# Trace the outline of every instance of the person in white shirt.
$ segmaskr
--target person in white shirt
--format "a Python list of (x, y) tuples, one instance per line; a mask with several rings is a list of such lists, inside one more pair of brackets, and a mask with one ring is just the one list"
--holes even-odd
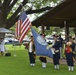
[[(42, 64), (42, 68), (46, 68), (47, 61), (46, 56), (40, 56), (39, 59), (40, 60)], [(46, 41), (45, 38), (46, 35), (44, 34), (40, 34), (41, 38), (42, 36), (45, 41)]]
[(5, 47), (4, 46), (4, 38), (0, 38), (0, 51), (2, 56), (4, 56)]
[(29, 53), (27, 54), (29, 54), (30, 66), (35, 66), (35, 55), (34, 57), (35, 53), (34, 55), (35, 51), (34, 44), (33, 36), (31, 36), (31, 41), (29, 43)]

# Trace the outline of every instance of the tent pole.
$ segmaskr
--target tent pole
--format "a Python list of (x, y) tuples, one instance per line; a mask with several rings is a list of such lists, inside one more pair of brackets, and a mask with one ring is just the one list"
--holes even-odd
[(65, 38), (68, 42), (69, 31), (69, 28), (66, 23), (66, 21), (64, 21), (64, 25), (65, 33)]

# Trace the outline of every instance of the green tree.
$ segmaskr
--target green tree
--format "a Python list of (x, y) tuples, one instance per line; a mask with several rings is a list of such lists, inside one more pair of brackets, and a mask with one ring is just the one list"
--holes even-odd
[(0, 27), (4, 27), (8, 29), (14, 25), (17, 21), (22, 8), (22, 4), (23, 5), (27, 14), (30, 14), (41, 13), (47, 10), (49, 10), (53, 7), (51, 7), (51, 3), (52, 1), (55, 2), (62, 1), (60, 0), (0, 0)]

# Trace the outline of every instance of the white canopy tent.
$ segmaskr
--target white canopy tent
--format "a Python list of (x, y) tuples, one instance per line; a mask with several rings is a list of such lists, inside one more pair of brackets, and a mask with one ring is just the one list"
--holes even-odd
[(4, 28), (0, 28), (0, 33), (10, 33), (12, 31), (7, 30), (9, 29)]
[(5, 37), (5, 33), (9, 33), (12, 32), (7, 29), (5, 28), (0, 28), (0, 38), (4, 38)]
[(0, 47), (1, 55), (4, 56), (5, 49), (4, 42), (5, 41), (3, 41), (5, 37), (5, 33), (10, 33), (10, 31), (8, 29), (4, 28), (0, 28)]

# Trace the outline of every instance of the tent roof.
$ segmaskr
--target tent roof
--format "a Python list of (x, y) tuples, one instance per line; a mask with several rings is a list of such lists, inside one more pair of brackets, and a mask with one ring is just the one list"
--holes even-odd
[(12, 31), (7, 30), (9, 29), (4, 28), (0, 28), (0, 33), (10, 33)]
[(64, 21), (66, 21), (67, 26), (72, 27), (76, 27), (76, 0), (65, 0), (65, 1), (61, 3), (47, 12), (48, 13), (43, 14), (43, 15), (32, 22), (33, 25), (38, 26), (44, 25), (47, 26), (62, 27), (64, 27)]

